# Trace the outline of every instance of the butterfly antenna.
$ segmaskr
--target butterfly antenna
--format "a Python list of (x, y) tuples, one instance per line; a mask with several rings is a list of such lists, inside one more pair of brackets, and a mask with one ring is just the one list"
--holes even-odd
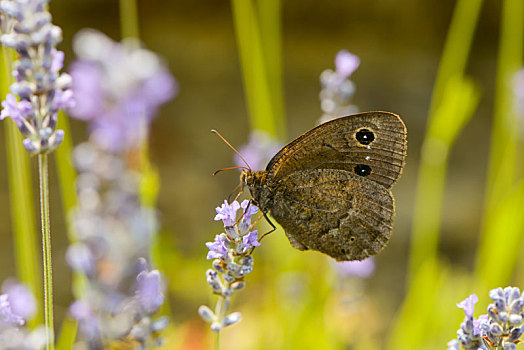
[(249, 168), (241, 166), (237, 166), (235, 167), (223, 168), (215, 171), (213, 174), (213, 176), (214, 176), (220, 172), (227, 170), (238, 169), (243, 169), (250, 170)]
[[(242, 156), (227, 140), (217, 131), (213, 129), (213, 130), (210, 131), (214, 133), (219, 137), (235, 152), (246, 165), (248, 170), (252, 170), (251, 169), (249, 165), (245, 159)], [(236, 167), (239, 168), (245, 168), (243, 167)]]

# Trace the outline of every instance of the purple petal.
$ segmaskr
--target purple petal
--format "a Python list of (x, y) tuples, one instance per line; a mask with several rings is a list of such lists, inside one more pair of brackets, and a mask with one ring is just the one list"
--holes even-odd
[(207, 259), (214, 259), (226, 256), (228, 253), (228, 249), (229, 241), (222, 235), (216, 235), (215, 238), (214, 242), (207, 242), (205, 243), (206, 247), (210, 250), (207, 255)]
[(244, 219), (249, 222), (251, 220), (251, 216), (257, 213), (258, 211), (258, 207), (248, 200), (244, 200), (241, 204), (241, 207), (244, 211)]
[(51, 53), (52, 57), (51, 71), (56, 73), (57, 72), (61, 69), (63, 68), (64, 54), (64, 52), (56, 50), (53, 50), (52, 55)]
[(459, 303), (455, 304), (460, 308), (463, 309), (465, 313), (468, 318), (472, 318), (473, 316), (474, 310), (474, 306), (478, 301), (479, 300), (477, 295), (476, 294), (472, 294), (464, 300)]
[(473, 325), (474, 329), (473, 330), (473, 334), (476, 336), (481, 335), (482, 331), (482, 330), (480, 326), (483, 322), (484, 323), (488, 322), (488, 315), (486, 314), (478, 316), (478, 319), (474, 319), (473, 321)]
[(240, 204), (236, 201), (230, 204), (229, 205), (227, 201), (224, 201), (224, 203), (221, 207), (217, 207), (216, 210), (217, 214), (214, 219), (215, 220), (222, 220), (224, 224), (224, 226), (230, 226), (234, 224), (236, 219), (236, 213), (239, 208), (240, 208)]
[(257, 239), (258, 239), (258, 230), (255, 230), (243, 237), (243, 241), (242, 245), (244, 249), (250, 249), (251, 247), (255, 247), (260, 246), (260, 244)]
[(360, 63), (359, 57), (351, 53), (346, 50), (342, 50), (337, 53), (335, 60), (335, 65), (337, 73), (344, 79), (348, 78), (358, 67)]
[(6, 95), (6, 98), (1, 104), (3, 108), (1, 113), (0, 114), (0, 119), (4, 119), (7, 117), (9, 117), (16, 121), (20, 119), (21, 117), (18, 108), (18, 103), (17, 99), (14, 95), (10, 93)]

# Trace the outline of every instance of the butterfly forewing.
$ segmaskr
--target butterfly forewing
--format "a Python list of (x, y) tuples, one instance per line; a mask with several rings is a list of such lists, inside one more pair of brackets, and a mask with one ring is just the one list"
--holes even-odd
[(348, 171), (359, 176), (367, 178), (388, 188), (397, 180), (401, 173), (404, 163), (407, 148), (406, 129), (400, 117), (392, 113), (386, 112), (368, 112), (340, 118), (318, 126), (295, 140), (286, 146), (275, 155), (266, 168), (270, 181), (276, 182), (294, 171), (305, 169), (339, 169)]
[(271, 210), (271, 214), (283, 227), (292, 245), (298, 249), (313, 249), (329, 255), (337, 260), (361, 260), (380, 252), (389, 241), (394, 210), (393, 198), (389, 190), (383, 186), (349, 172), (336, 169), (310, 169), (293, 172), (286, 176), (275, 190), (274, 206)]

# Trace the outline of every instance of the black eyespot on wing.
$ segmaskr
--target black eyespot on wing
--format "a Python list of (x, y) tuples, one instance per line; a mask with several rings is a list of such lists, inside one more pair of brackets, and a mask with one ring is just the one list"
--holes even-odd
[(357, 132), (355, 136), (358, 142), (363, 145), (368, 145), (371, 143), (375, 140), (375, 136), (373, 132), (371, 130), (367, 129), (362, 129)]
[(355, 174), (356, 174), (360, 176), (365, 176), (363, 177), (370, 175), (372, 171), (371, 167), (370, 167), (367, 165), (363, 164), (359, 164), (354, 167)]

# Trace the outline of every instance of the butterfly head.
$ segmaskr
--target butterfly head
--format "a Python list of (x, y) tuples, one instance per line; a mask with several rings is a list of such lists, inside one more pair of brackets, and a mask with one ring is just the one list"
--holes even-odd
[(271, 192), (266, 183), (267, 171), (254, 171), (247, 169), (242, 171), (240, 178), (242, 187), (247, 186), (253, 198), (253, 200), (263, 211), (267, 211), (271, 204), (273, 196), (272, 196)]

